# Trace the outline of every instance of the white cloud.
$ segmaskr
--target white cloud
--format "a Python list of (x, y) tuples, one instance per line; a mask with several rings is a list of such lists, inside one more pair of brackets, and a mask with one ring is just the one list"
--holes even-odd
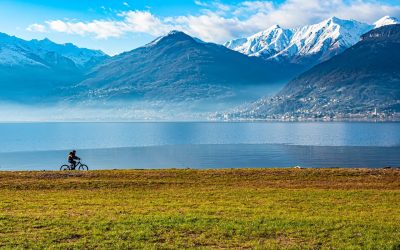
[(236, 36), (243, 32), (242, 22), (236, 18), (225, 18), (213, 13), (208, 13), (208, 14), (197, 16), (183, 16), (175, 18), (172, 22), (182, 27), (178, 30), (181, 30), (189, 34), (200, 38), (206, 41), (225, 41), (227, 38)]
[(58, 20), (54, 20), (52, 21), (47, 21), (46, 23), (51, 30), (70, 34), (77, 34), (83, 36), (89, 34), (94, 34), (96, 38), (101, 39), (112, 37), (120, 37), (124, 33), (123, 29), (126, 25), (122, 22), (106, 21), (99, 20), (95, 20), (91, 22), (86, 23), (82, 22), (73, 22)]
[(122, 4), (127, 7), (131, 7), (130, 6), (128, 2), (123, 2)]
[(45, 33), (46, 31), (46, 26), (39, 24), (36, 23), (34, 24), (29, 25), (26, 29), (28, 31), (41, 33)]
[(147, 11), (131, 11), (120, 14), (124, 19), (123, 24), (124, 22), (124, 32), (140, 32), (149, 34), (155, 36), (163, 35), (176, 27), (176, 26), (169, 24), (165, 20), (163, 21), (153, 15)]
[(90, 22), (77, 22), (58, 20), (47, 21), (46, 23), (49, 29), (54, 31), (71, 34), (75, 34), (83, 36), (88, 35), (93, 35), (98, 39), (106, 39), (112, 37), (119, 37), (129, 32), (137, 32), (146, 33), (154, 36), (158, 36), (166, 33), (175, 27), (167, 24), (147, 11), (129, 11), (120, 13), (119, 16), (124, 20), (118, 21), (98, 20), (94, 20)]
[(226, 5), (218, 1), (212, 2), (204, 2), (200, 0), (195, 0), (195, 4), (203, 8), (198, 15), (173, 16), (161, 18), (154, 15), (149, 11), (128, 11), (118, 14), (119, 20), (95, 20), (87, 22), (55, 20), (47, 21), (45, 25), (33, 24), (27, 29), (39, 32), (47, 29), (59, 32), (81, 35), (93, 35), (99, 39), (121, 36), (125, 34), (138, 32), (158, 36), (164, 34), (173, 29), (181, 30), (189, 34), (200, 38), (206, 41), (221, 42), (237, 37), (246, 36), (267, 28), (275, 24), (290, 28), (317, 22), (330, 17), (335, 16), (346, 19), (354, 19), (371, 23), (385, 15), (400, 16), (400, 5), (389, 5), (370, 0), (287, 0), (278, 6), (271, 1), (244, 1), (234, 5)]

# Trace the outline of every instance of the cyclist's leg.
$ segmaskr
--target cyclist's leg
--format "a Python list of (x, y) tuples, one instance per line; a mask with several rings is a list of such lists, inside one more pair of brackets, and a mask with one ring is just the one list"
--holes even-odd
[(70, 162), (69, 160), (71, 170), (75, 170), (76, 165), (76, 161), (72, 160)]

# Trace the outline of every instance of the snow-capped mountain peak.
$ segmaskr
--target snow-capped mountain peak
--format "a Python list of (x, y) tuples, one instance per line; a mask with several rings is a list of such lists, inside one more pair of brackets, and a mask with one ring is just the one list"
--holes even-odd
[(284, 29), (277, 25), (272, 25), (269, 29), (260, 32), (248, 38), (244, 38), (233, 40), (224, 45), (229, 48), (251, 56), (258, 56), (267, 57), (271, 56), (284, 49), (288, 45), (293, 34), (292, 30), (288, 29)]
[(275, 60), (293, 63), (308, 64), (312, 65), (328, 59), (357, 43), (362, 35), (378, 26), (382, 26), (391, 24), (398, 23), (398, 19), (386, 16), (381, 19), (372, 25), (352, 20), (346, 20), (334, 17), (324, 20), (319, 23), (305, 26), (293, 29), (287, 29), (283, 28), (278, 25), (273, 25), (268, 29), (246, 38), (236, 39), (223, 44), (229, 48), (250, 56), (258, 56), (268, 60)]
[(192, 37), (181, 31), (175, 30), (173, 30), (166, 34), (167, 35), (157, 37), (157, 38), (146, 45), (144, 47), (150, 48), (157, 45), (162, 41), (167, 40), (171, 40), (171, 39), (176, 41), (181, 40), (193, 40), (197, 42), (198, 43), (207, 43), (196, 37)]
[[(276, 57), (283, 55), (294, 56), (307, 56), (330, 52), (336, 49), (339, 49), (343, 47), (350, 47), (359, 41), (361, 35), (365, 33), (371, 29), (370, 25), (351, 20), (343, 20), (336, 17), (332, 17), (317, 24), (307, 26), (297, 29), (288, 47), (282, 52), (277, 54)], [(290, 51), (296, 51), (296, 54), (291, 54)]]
[(374, 23), (375, 28), (377, 28), (388, 25), (396, 24), (400, 24), (400, 22), (397, 18), (389, 16), (384, 16), (384, 17), (380, 19)]

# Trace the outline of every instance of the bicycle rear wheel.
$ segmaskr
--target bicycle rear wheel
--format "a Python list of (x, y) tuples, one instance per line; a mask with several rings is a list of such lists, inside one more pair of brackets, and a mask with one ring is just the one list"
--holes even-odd
[(67, 165), (63, 165), (60, 167), (60, 171), (63, 171), (70, 170), (70, 167)]
[(87, 165), (83, 164), (81, 165), (80, 165), (78, 169), (81, 171), (88, 171), (89, 170)]

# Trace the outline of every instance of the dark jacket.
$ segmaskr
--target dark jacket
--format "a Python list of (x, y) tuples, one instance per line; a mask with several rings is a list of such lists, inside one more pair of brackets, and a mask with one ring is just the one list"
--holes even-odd
[(73, 152), (70, 152), (68, 156), (68, 161), (71, 162), (75, 160), (80, 160), (80, 158), (76, 156)]

